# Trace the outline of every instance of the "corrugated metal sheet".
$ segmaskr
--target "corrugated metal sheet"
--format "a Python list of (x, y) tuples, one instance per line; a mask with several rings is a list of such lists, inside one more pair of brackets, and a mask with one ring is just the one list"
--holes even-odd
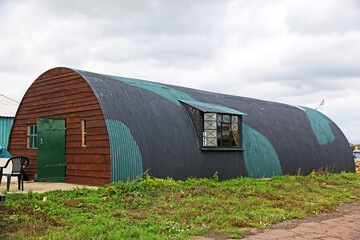
[[(320, 144), (306, 112), (298, 108), (289, 105), (241, 97), (232, 96), (133, 79), (98, 74), (77, 70), (79, 74), (83, 76), (93, 90), (103, 111), (105, 119), (120, 121), (131, 133), (133, 140), (138, 146), (142, 162), (142, 171), (150, 169), (149, 174), (158, 177), (165, 177), (170, 176), (180, 180), (191, 176), (208, 177), (218, 172), (220, 178), (228, 178), (247, 175), (246, 167), (252, 176), (261, 177), (284, 173), (295, 174), (300, 166), (305, 174), (325, 166), (335, 165), (334, 171), (354, 171), (354, 164), (351, 151), (345, 137), (339, 128), (332, 122), (326, 122), (335, 139), (324, 144)], [(243, 119), (244, 127), (243, 138), (245, 153), (240, 151), (201, 151), (198, 137), (186, 110), (179, 102), (179, 100), (205, 103), (209, 106), (222, 106), (233, 111), (247, 114)], [(123, 169), (115, 167), (114, 174), (134, 176), (132, 172), (140, 172), (139, 170), (132, 170), (120, 173)], [(127, 160), (113, 160), (120, 162), (132, 161), (120, 151), (115, 155), (111, 149), (114, 158), (120, 157)], [(112, 148), (117, 150), (121, 147), (120, 138), (115, 138)], [(109, 127), (109, 135), (117, 136), (115, 128)], [(319, 131), (320, 135), (327, 134), (323, 131)], [(136, 169), (141, 165), (136, 165), (131, 168)]]
[(181, 99), (183, 100), (196, 101), (196, 100), (187, 94), (181, 91), (175, 89), (166, 85), (149, 81), (121, 77), (108, 75), (103, 75), (114, 79), (115, 79), (133, 86), (141, 88), (152, 92), (158, 94), (158, 95), (163, 97), (173, 103), (179, 106), (180, 106), (179, 100)]
[(11, 129), (14, 119), (15, 118), (5, 117), (0, 117), (0, 146), (7, 148), (8, 146), (8, 142)]
[(111, 162), (111, 182), (133, 180), (137, 177), (142, 176), (143, 171), (141, 154), (139, 148), (132, 135), (130, 131), (126, 125), (119, 121), (110, 119), (106, 119), (106, 122), (109, 135), (110, 147), (112, 161)]
[(243, 123), (243, 142), (245, 151), (244, 152), (244, 158), (248, 174), (248, 176), (255, 178), (268, 178), (274, 176), (279, 176), (283, 175), (280, 163), (276, 152), (271, 143), (261, 134), (255, 130)]
[(183, 102), (200, 110), (204, 112), (208, 112), (223, 113), (239, 115), (246, 115), (246, 114), (233, 109), (216, 104), (202, 103), (204, 102), (185, 100), (180, 100), (180, 102)]
[(310, 122), (314, 133), (320, 145), (325, 145), (325, 144), (333, 142), (335, 139), (335, 137), (330, 127), (330, 123), (333, 123), (330, 119), (320, 112), (310, 108), (304, 107), (302, 107), (305, 111)]
[(0, 94), (0, 117), (15, 117), (17, 109), (18, 109), (19, 103), (5, 96)]

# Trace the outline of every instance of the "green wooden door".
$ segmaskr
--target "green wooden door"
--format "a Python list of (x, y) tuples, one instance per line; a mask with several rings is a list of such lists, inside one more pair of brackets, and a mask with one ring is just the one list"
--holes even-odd
[(44, 181), (65, 182), (66, 165), (65, 156), (65, 133), (66, 129), (65, 124), (65, 119), (61, 118), (37, 118), (37, 128), (38, 132), (37, 141), (37, 181)]

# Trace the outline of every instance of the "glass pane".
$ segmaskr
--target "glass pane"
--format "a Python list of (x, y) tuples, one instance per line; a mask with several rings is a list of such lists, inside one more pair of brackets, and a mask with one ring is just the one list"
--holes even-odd
[(230, 122), (230, 115), (223, 115), (223, 122), (228, 123)]
[(34, 127), (34, 134), (37, 135), (37, 125), (32, 126)]
[(211, 120), (216, 121), (216, 113), (204, 113), (204, 120)]
[(216, 129), (216, 122), (214, 121), (204, 121), (204, 129)]
[(231, 146), (231, 139), (223, 139), (222, 142), (222, 146)]
[(216, 130), (205, 130), (205, 137), (207, 138), (211, 137), (209, 138), (216, 138)]
[(33, 148), (33, 138), (31, 137), (29, 137), (29, 146), (27, 147), (32, 148)]
[(226, 131), (229, 132), (230, 130), (230, 124), (226, 123), (223, 123), (222, 126), (222, 132)]
[(217, 122), (222, 122), (222, 114), (217, 114)]
[(32, 135), (33, 133), (33, 126), (31, 124), (29, 127), (29, 135)]
[(238, 116), (233, 116), (231, 117), (232, 119), (232, 123), (238, 123)]
[(206, 146), (217, 146), (217, 139), (215, 138), (206, 138)]
[(238, 124), (236, 123), (235, 125), (233, 122), (231, 129), (232, 127), (232, 131), (238, 131)]
[(37, 137), (36, 136), (32, 138), (34, 138), (34, 148), (37, 148)]
[(222, 139), (230, 139), (230, 135), (231, 137), (230, 132), (223, 132), (222, 137)]
[(233, 146), (238, 146), (239, 145), (238, 132), (236, 131), (234, 131), (232, 132)]

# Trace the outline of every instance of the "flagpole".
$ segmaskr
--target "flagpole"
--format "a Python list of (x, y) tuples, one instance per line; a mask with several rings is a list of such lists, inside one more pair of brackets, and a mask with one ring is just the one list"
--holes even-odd
[(325, 115), (326, 115), (326, 97), (324, 97), (321, 102), (319, 106), (314, 109), (321, 112)]

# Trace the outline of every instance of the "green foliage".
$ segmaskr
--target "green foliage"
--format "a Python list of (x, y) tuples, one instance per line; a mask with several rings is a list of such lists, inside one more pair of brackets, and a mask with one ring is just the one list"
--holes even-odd
[(229, 233), (231, 238), (234, 239), (241, 239), (243, 235), (244, 236), (247, 235), (245, 234), (247, 233), (241, 230), (231, 230), (227, 233)]
[(355, 148), (356, 145), (360, 150), (360, 144), (354, 144), (350, 143), (350, 145), (353, 151)]
[(360, 177), (353, 173), (332, 174), (326, 171), (316, 171), (313, 175), (303, 176), (279, 176), (268, 179), (255, 179), (243, 177), (220, 182), (216, 173), (210, 178), (190, 178), (185, 181), (176, 181), (172, 178), (162, 179), (154, 178), (147, 175), (141, 179), (125, 182), (116, 182), (98, 189), (78, 188), (67, 191), (51, 191), (41, 194), (30, 191), (26, 194), (6, 194), (6, 202), (0, 204), (0, 239), (144, 239), (187, 239), (200, 235), (223, 234), (230, 238), (240, 238), (244, 233), (238, 228), (247, 227), (267, 228), (270, 224), (291, 219), (304, 217), (310, 214), (317, 214), (334, 211), (339, 204), (351, 202), (360, 199)]

